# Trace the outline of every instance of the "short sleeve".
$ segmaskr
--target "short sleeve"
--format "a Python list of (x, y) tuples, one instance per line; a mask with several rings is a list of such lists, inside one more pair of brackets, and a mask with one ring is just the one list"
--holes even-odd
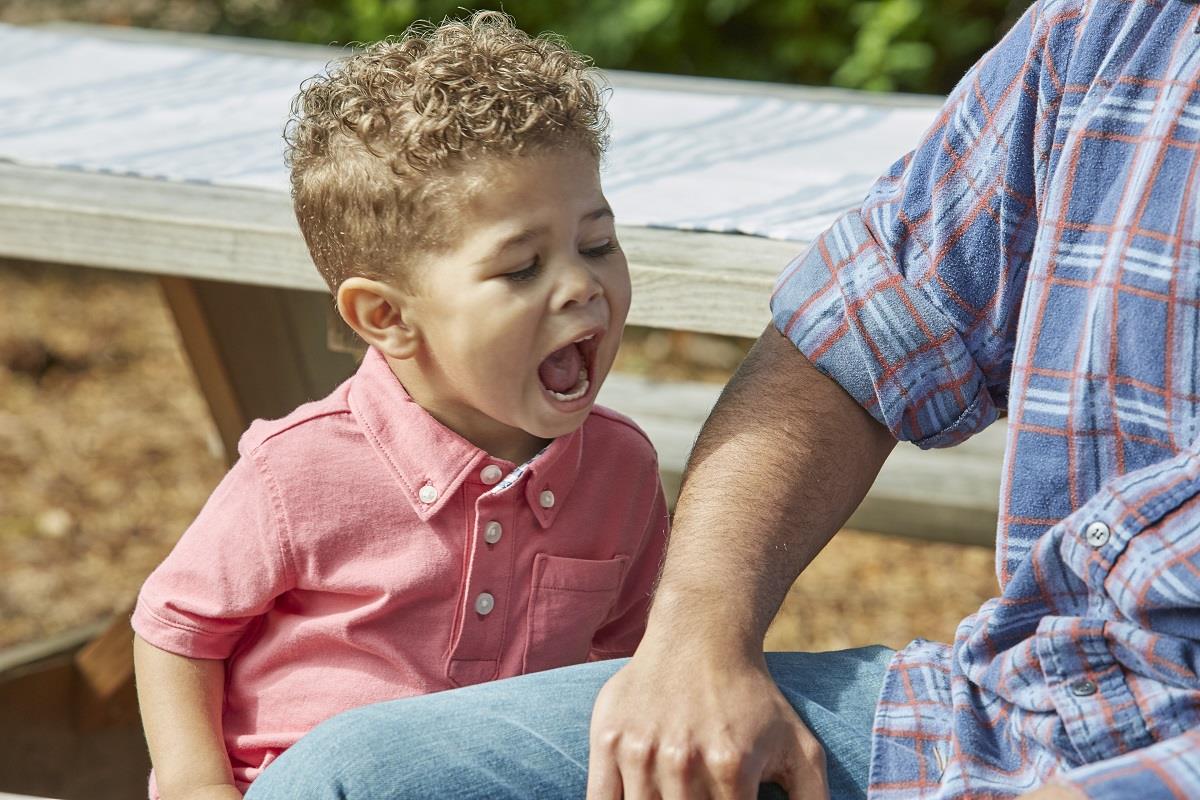
[(864, 202), (844, 215), (782, 272), (772, 298), (773, 323), (821, 370), (836, 381), (898, 438), (927, 448), (956, 444), (993, 422), (1006, 402), (1018, 315), (1035, 238), (1039, 197), (1047, 180), (1057, 112), (1074, 26), (1060, 22), (1079, 13), (1061, 3), (1036, 3), (1006, 37), (967, 73), (948, 99), (917, 149), (900, 160), (874, 184)]
[(136, 633), (149, 643), (161, 649), (190, 658), (219, 659), (229, 657), (249, 624), (272, 607), (274, 599), (294, 585), (293, 571), (281, 535), (282, 511), (271, 486), (251, 456), (243, 456), (220, 482), (197, 517), (160, 566), (145, 580), (131, 621)]

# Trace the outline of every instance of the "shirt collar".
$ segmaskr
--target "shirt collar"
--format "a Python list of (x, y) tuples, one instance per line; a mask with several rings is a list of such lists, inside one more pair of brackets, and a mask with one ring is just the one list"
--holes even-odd
[[(466, 480), (485, 485), (480, 474), (485, 467), (495, 464), (505, 477), (517, 467), (513, 463), (493, 457), (442, 424), (410, 398), (381, 353), (373, 347), (369, 349), (352, 382), (348, 395), (349, 405), (366, 438), (402, 488), (419, 519), (426, 522), (444, 508)], [(522, 492), (540, 526), (548, 529), (567, 500), (577, 478), (582, 458), (583, 427), (554, 440), (528, 464), (520, 478), (503, 492)]]

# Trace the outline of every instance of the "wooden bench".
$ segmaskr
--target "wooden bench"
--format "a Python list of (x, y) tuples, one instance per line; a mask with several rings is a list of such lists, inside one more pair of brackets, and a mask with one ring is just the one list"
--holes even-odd
[[(328, 293), (307, 256), (285, 192), (199, 182), (156, 180), (26, 162), (5, 163), (4, 141), (0, 137), (0, 257), (147, 273), (157, 277), (228, 455), (236, 454), (236, 440), (253, 417), (278, 417), (303, 401), (322, 395), (354, 369), (354, 359), (337, 345), (343, 331), (331, 316)], [(0, 788), (94, 798), (127, 796), (143, 775), (120, 777), (89, 794), (65, 774), (39, 784), (30, 776), (73, 763), (82, 755), (117, 763), (142, 745), (132, 706), (128, 622), (120, 617), (102, 634), (90, 629), (0, 655), (0, 726), (31, 729), (22, 746), (0, 750), (0, 780), (23, 776)], [(634, 293), (629, 324), (744, 337), (756, 337), (768, 321), (766, 300), (777, 272), (805, 246), (803, 241), (623, 224), (618, 231), (629, 257)], [(1000, 424), (962, 447), (925, 454), (905, 445), (896, 450), (851, 524), (872, 531), (983, 545), (990, 544), (994, 532), (1004, 434)], [(689, 448), (721, 387), (613, 374), (601, 391), (601, 401), (631, 416), (645, 428), (659, 450), (666, 485), (674, 493)], [(613, 87), (767, 99), (774, 103), (818, 103), (823, 110), (843, 104), (884, 114), (913, 108), (931, 117), (938, 99), (895, 97), (718, 80), (611, 73)], [(312, 60), (329, 58), (332, 50), (301, 45), (80, 26), (55, 26), (58, 33), (136, 47), (142, 43)], [(879, 147), (903, 147), (881, 128)]]
[[(0, 163), (0, 256), (157, 274), (228, 454), (250, 418), (280, 416), (302, 401), (321, 395), (353, 369), (351, 358), (326, 346), (339, 325), (331, 322), (327, 292), (304, 250), (286, 192), (92, 174), (78, 170)], [(619, 232), (630, 261), (634, 292), (629, 324), (746, 337), (758, 336), (768, 320), (766, 298), (781, 267), (802, 250), (806, 243), (747, 236), (622, 225)], [(898, 447), (851, 525), (874, 531), (989, 546), (994, 533), (1004, 432), (1003, 422), (958, 449), (919, 453), (907, 446)], [(714, 386), (656, 383), (615, 374), (605, 387), (602, 401), (642, 422), (659, 448), (669, 484), (676, 480), (687, 450), (718, 391)], [(747, 82), (613, 72), (608, 75), (614, 88), (761, 98), (783, 102), (837, 104), (888, 111), (918, 109), (931, 117), (937, 98), (878, 95)], [(318, 46), (78, 25), (56, 25), (48, 29), (113, 42), (211, 49), (310, 61), (329, 59), (337, 51)], [(886, 152), (902, 146), (881, 127), (876, 145)], [(847, 164), (845, 180), (862, 180)]]

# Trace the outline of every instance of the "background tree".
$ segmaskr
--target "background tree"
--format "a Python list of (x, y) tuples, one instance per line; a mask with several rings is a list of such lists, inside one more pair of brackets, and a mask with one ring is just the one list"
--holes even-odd
[[(601, 67), (905, 92), (946, 93), (978, 56), (993, 44), (1026, 7), (1024, 0), (511, 0), (474, 3), (468, 8), (501, 8), (515, 17), (519, 25), (530, 31), (552, 30), (565, 36), (577, 48), (591, 55)], [(375, 40), (402, 31), (412, 20), (462, 14), (465, 7), (454, 0), (213, 0), (212, 32), (325, 43)]]

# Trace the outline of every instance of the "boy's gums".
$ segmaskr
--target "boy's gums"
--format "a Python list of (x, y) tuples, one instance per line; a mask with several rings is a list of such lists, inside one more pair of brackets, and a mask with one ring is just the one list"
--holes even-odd
[(669, 522), (652, 446), (634, 423), (594, 403), (613, 363), (630, 303), (630, 277), (599, 175), (607, 121), (587, 60), (552, 37), (528, 37), (500, 13), (480, 12), (463, 21), (421, 26), (342, 59), (302, 88), (286, 130), (296, 215), (307, 244), (344, 320), (370, 347), (357, 373), (330, 394), (274, 421), (256, 421), (239, 442), (239, 458), (175, 548), (143, 586), (133, 618), (139, 699), (154, 768), (149, 795), (166, 800), (235, 800), (274, 760), (314, 726), (351, 708), (587, 661), (630, 655), (641, 638)]

